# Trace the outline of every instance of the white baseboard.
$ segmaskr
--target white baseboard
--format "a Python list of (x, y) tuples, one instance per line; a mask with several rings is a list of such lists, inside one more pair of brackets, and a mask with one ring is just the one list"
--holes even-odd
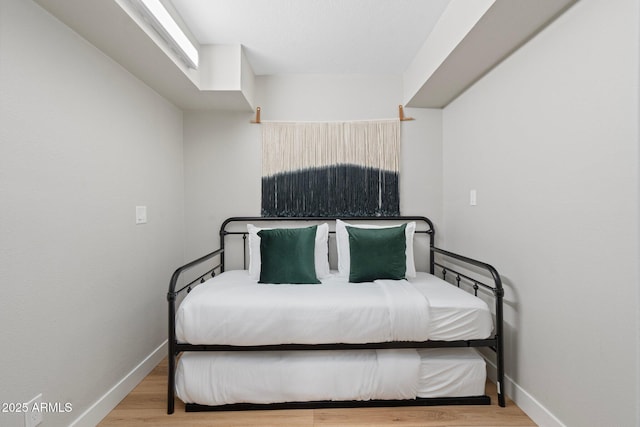
[[(505, 394), (521, 409), (540, 427), (567, 427), (546, 408), (532, 396), (520, 386), (512, 380), (509, 376), (505, 375), (503, 387)], [(497, 375), (497, 368), (493, 362), (485, 358), (487, 365), (487, 374), (489, 379), (495, 383)]]
[(73, 427), (94, 427), (120, 403), (149, 373), (152, 369), (156, 367), (167, 354), (167, 342), (166, 340), (139, 364), (76, 419), (70, 426)]

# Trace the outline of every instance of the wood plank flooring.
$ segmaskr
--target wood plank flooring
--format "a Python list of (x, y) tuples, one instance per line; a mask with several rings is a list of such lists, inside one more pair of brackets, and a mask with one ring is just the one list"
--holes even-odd
[(450, 406), (428, 407), (377, 408), (285, 410), (230, 412), (204, 412), (186, 413), (182, 402), (176, 398), (176, 412), (171, 415), (166, 415), (166, 389), (167, 363), (165, 358), (98, 426), (137, 427), (141, 425), (162, 426), (252, 427), (289, 426), (301, 427), (332, 426), (367, 427), (375, 426), (436, 427), (473, 426), (477, 427), (522, 426), (536, 426), (512, 401), (508, 400), (506, 408), (500, 408), (497, 404), (496, 388), (493, 383), (487, 382), (487, 393), (491, 396), (492, 404), (487, 406)]

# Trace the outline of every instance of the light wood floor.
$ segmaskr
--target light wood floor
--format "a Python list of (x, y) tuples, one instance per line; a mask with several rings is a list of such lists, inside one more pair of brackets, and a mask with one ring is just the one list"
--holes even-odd
[(442, 427), (465, 426), (487, 427), (510, 426), (536, 426), (514, 403), (508, 400), (506, 408), (500, 408), (497, 404), (495, 385), (487, 382), (487, 393), (491, 396), (492, 404), (488, 406), (451, 406), (429, 407), (379, 408), (282, 410), (265, 411), (185, 413), (181, 400), (176, 399), (176, 412), (171, 415), (166, 415), (166, 387), (167, 363), (165, 359), (98, 425), (102, 427), (113, 426), (125, 427), (145, 425), (152, 426), (175, 426), (246, 427), (291, 426), (300, 427), (321, 426), (325, 427), (332, 426), (366, 427), (377, 426), (435, 426)]

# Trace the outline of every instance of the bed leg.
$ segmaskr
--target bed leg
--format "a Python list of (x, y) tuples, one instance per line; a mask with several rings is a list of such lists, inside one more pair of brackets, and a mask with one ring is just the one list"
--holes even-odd
[(175, 355), (172, 354), (172, 349), (169, 350), (168, 365), (168, 378), (167, 401), (167, 414), (174, 414), (175, 398)]
[(504, 387), (504, 358), (502, 346), (502, 340), (503, 339), (499, 338), (498, 346), (498, 350), (496, 354), (497, 358), (497, 376), (496, 381), (498, 397), (498, 403), (501, 408), (506, 406), (505, 400)]
[[(168, 359), (167, 404), (167, 414), (174, 414), (175, 387), (176, 354), (176, 345), (177, 343), (175, 331), (175, 304), (176, 294), (171, 289), (167, 296), (168, 304)], [(172, 286), (174, 286), (174, 281), (172, 278)]]
[(503, 300), (504, 292), (500, 285), (496, 295), (496, 315), (497, 321), (496, 332), (496, 353), (497, 375), (496, 384), (497, 382), (498, 402), (500, 407), (506, 407), (504, 384), (504, 330), (503, 307)]

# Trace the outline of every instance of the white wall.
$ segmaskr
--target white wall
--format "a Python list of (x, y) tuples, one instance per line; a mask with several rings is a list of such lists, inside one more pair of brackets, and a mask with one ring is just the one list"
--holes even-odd
[[(187, 235), (187, 253), (189, 257), (196, 257), (217, 247), (219, 225), (226, 217), (237, 215), (260, 215), (261, 198), (261, 130), (259, 125), (251, 124), (252, 114), (225, 112), (193, 112), (185, 112), (184, 126), (185, 156), (185, 211)], [(289, 121), (340, 121), (391, 118), (397, 117), (402, 97), (402, 78), (393, 76), (335, 75), (291, 75), (287, 76), (263, 76), (256, 79), (256, 105), (262, 107), (262, 120)], [(441, 110), (407, 109), (405, 115), (415, 117), (416, 121), (402, 122), (402, 151), (400, 183), (402, 215), (428, 215), (439, 227), (442, 219), (442, 181)]]
[(252, 114), (233, 112), (184, 112), (184, 154), (186, 257), (192, 259), (219, 248), (219, 228), (223, 220), (232, 216), (260, 216), (261, 168), (260, 126), (250, 124)]
[[(2, 292), (0, 299), (0, 402), (25, 402), (41, 392), (45, 402), (70, 402), (72, 413), (45, 413), (43, 426), (69, 425), (166, 340), (166, 292), (171, 271), (183, 261), (183, 202), (182, 113), (31, 1), (1, 0), (0, 23), (0, 280)], [(147, 205), (149, 224), (135, 226), (135, 205)], [(22, 417), (0, 412), (0, 426), (23, 426)]]
[[(510, 392), (540, 425), (595, 426), (640, 426), (638, 413), (639, 391), (638, 219), (639, 1), (582, 0), (443, 111), (445, 247), (492, 262), (506, 280), (507, 350), (507, 374), (514, 383)], [(478, 189), (478, 206), (469, 206), (469, 189)]]

